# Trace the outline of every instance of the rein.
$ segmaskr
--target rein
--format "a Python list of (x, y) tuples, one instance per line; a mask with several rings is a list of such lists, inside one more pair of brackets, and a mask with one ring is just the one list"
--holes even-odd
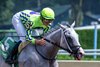
[[(66, 49), (63, 47), (59, 45), (55, 45), (57, 44), (45, 38), (44, 40), (45, 40), (53, 45), (58, 47), (72, 54), (76, 54), (72, 52), (70, 50)], [(81, 46), (73, 46), (73, 48), (76, 47), (80, 47), (76, 50), (78, 51)]]
[[(44, 38), (44, 40), (52, 44), (53, 45), (58, 47), (72, 54), (76, 54), (74, 52), (61, 46), (56, 44), (56, 43), (53, 42), (48, 39)], [(47, 60), (55, 60), (55, 56), (54, 58), (48, 58), (42, 55), (38, 50), (35, 44), (35, 48), (39, 55), (43, 58)], [(75, 45), (74, 47), (73, 45), (73, 48), (76, 47)], [(78, 46), (77, 47), (80, 47), (78, 49), (82, 46)], [(43, 37), (42, 36), (42, 38), (43, 38)], [(79, 50), (77, 50), (77, 51), (78, 51)]]
[(45, 40), (50, 43), (62, 49), (71, 53), (72, 53), (70, 50), (66, 49), (63, 47), (59, 45), (57, 45), (53, 42), (45, 38), (44, 40)]
[[(55, 45), (57, 44), (45, 38), (43, 39), (45, 40), (53, 45), (58, 47), (62, 49), (71, 53), (71, 54), (73, 53), (69, 50), (64, 48), (64, 47), (57, 45)], [(48, 58), (42, 55), (38, 50), (35, 44), (35, 48), (39, 55), (43, 58), (47, 60), (57, 60), (54, 58)]]

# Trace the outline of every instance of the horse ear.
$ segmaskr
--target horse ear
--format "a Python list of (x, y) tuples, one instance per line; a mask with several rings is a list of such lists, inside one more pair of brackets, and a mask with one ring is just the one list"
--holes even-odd
[(71, 27), (74, 27), (75, 25), (75, 20), (71, 25)]

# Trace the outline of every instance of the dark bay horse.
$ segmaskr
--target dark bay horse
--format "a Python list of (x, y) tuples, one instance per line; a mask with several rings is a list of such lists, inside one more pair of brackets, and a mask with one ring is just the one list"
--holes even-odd
[(19, 64), (19, 67), (59, 67), (59, 66), (55, 58), (59, 49), (60, 48), (67, 51), (68, 52), (72, 55), (75, 57), (73, 58), (80, 60), (84, 53), (84, 52), (79, 42), (78, 35), (73, 28), (74, 24), (73, 22), (73, 24), (68, 27), (69, 26), (60, 25), (60, 28), (57, 29), (52, 31), (48, 34), (44, 36), (44, 38), (46, 41), (45, 45), (44, 46), (36, 45), (32, 45), (31, 43), (26, 46), (22, 51), (19, 56), (18, 60)]

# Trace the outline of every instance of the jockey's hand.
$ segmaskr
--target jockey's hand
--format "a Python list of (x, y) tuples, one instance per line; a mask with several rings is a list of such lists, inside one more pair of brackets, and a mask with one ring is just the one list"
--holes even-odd
[(36, 39), (35, 42), (36, 44), (41, 45), (45, 45), (45, 40), (43, 38), (39, 40)]

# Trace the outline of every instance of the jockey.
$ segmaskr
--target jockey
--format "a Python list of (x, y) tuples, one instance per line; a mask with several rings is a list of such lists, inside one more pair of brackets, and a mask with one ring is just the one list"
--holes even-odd
[[(31, 36), (37, 36), (37, 34), (40, 36), (47, 32), (50, 28), (50, 23), (52, 23), (55, 18), (55, 14), (53, 10), (51, 8), (47, 7), (45, 9), (44, 7), (40, 13), (32, 11), (33, 10), (24, 10), (19, 12), (14, 15), (12, 19), (12, 23), (17, 33), (20, 38), (20, 40), (15, 46), (8, 57), (7, 56), (6, 62), (12, 62), (13, 59), (14, 61), (13, 57), (18, 51), (18, 47), (21, 42), (26, 42), (24, 41), (28, 40), (32, 42), (32, 44), (44, 45), (45, 44), (45, 40), (43, 39), (37, 39)], [(37, 33), (36, 30), (40, 29), (39, 30), (41, 31)]]

